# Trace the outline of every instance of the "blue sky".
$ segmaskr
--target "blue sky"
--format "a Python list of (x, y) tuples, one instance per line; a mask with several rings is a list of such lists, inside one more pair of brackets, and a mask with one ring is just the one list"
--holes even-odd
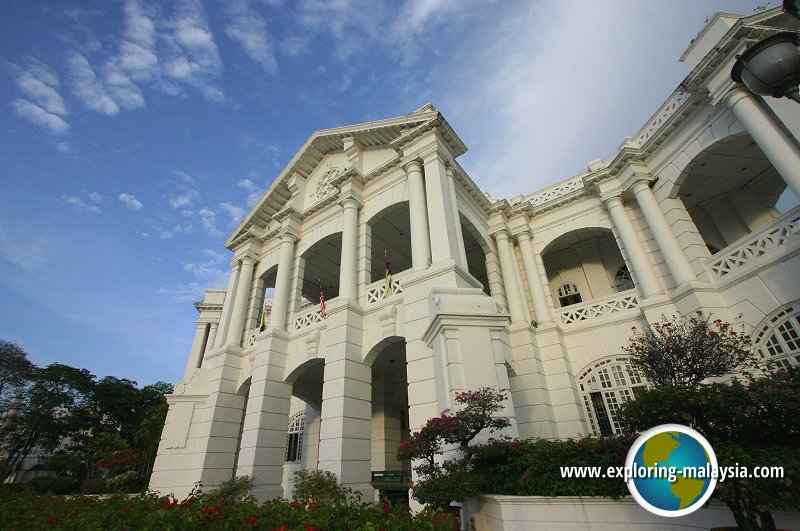
[(471, 150), (459, 160), (475, 181), (498, 198), (528, 193), (581, 171), (589, 160), (612, 157), (623, 136), (634, 135), (689, 71), (678, 56), (715, 11), (752, 13), (758, 2), (737, 0), (649, 2), (635, 0), (581, 1), (360, 0), (79, 1), (4, 0), (0, 5), (0, 303), (0, 339), (19, 343), (36, 364), (62, 363), (147, 384), (160, 380), (174, 383), (181, 378), (194, 332), (195, 308), (205, 288), (226, 286), (231, 254), (222, 245), (227, 236), (313, 131), (406, 114), (431, 101), (443, 113)]

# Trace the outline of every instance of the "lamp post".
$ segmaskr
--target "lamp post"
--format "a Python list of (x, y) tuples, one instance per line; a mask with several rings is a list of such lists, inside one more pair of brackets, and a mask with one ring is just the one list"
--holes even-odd
[(781, 97), (787, 97), (800, 104), (800, 47), (798, 47), (798, 34), (790, 32), (782, 32), (767, 38), (748, 48), (742, 55), (738, 56), (731, 72), (731, 78), (738, 83), (742, 83), (753, 93), (764, 96)]

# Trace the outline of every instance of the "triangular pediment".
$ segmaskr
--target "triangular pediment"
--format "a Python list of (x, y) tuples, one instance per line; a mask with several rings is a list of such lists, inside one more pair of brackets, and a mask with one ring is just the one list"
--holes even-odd
[(336, 168), (342, 172), (353, 172), (354, 168), (346, 166), (346, 157), (341, 156), (352, 138), (364, 150), (390, 149), (400, 154), (402, 146), (435, 127), (456, 157), (467, 151), (465, 146), (435, 107), (429, 103), (409, 114), (388, 119), (317, 131), (312, 134), (274, 181), (258, 202), (226, 241), (226, 247), (233, 249), (247, 233), (264, 234), (274, 219), (291, 207), (290, 202), (293, 194), (291, 189), (292, 181), (298, 177), (305, 180), (322, 171), (331, 158), (339, 159)]

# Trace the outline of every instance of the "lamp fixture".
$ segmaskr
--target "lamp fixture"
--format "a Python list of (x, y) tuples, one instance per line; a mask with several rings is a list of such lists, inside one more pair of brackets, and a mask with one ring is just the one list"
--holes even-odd
[[(743, 84), (753, 93), (764, 96), (781, 97), (786, 97), (800, 103), (800, 47), (798, 47), (798, 34), (791, 32), (781, 32), (758, 42), (746, 49), (744, 53), (739, 56), (731, 71), (731, 78), (735, 81)], [(800, 0), (792, 0), (796, 3)]]

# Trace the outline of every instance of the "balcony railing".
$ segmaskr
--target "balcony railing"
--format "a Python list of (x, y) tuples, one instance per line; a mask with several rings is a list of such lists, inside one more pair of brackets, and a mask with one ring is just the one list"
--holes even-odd
[(613, 294), (603, 298), (569, 306), (560, 310), (558, 314), (560, 325), (569, 325), (579, 323), (638, 308), (638, 298), (636, 290), (634, 289)]
[(391, 287), (392, 291), (388, 298), (386, 295), (386, 282), (384, 278), (367, 286), (366, 295), (366, 304), (367, 306), (378, 303), (382, 301), (403, 293), (402, 277), (393, 276)]
[(293, 331), (298, 331), (323, 321), (320, 306), (316, 306), (311, 310), (296, 316), (295, 315), (292, 328)]
[(791, 242), (800, 240), (800, 206), (796, 208), (765, 226), (741, 239), (712, 256), (706, 264), (708, 269), (716, 278), (720, 279), (758, 263), (762, 263), (781, 254), (784, 247)]

